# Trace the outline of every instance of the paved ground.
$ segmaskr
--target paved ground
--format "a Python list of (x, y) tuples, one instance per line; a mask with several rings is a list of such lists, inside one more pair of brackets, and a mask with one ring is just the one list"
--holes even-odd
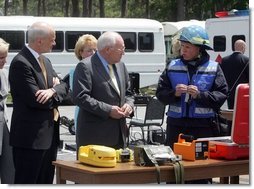
[[(58, 151), (58, 159), (65, 160), (76, 160), (76, 152), (71, 150), (66, 149), (66, 144), (69, 145), (75, 145), (75, 135), (73, 135), (71, 134), (66, 126), (61, 126), (60, 129), (60, 138), (63, 142), (63, 148)], [(61, 116), (65, 116), (70, 119), (73, 119), (74, 115), (74, 106), (61, 106), (59, 109)], [(240, 184), (250, 184), (249, 177), (249, 175), (242, 175), (244, 176), (240, 176)], [(144, 108), (138, 108), (137, 114), (138, 116), (142, 116), (144, 113)], [(213, 181), (214, 183), (218, 183), (219, 181), (219, 179), (218, 178), (214, 178)], [(9, 115), (10, 117), (12, 109), (8, 107), (9, 112), (8, 116)], [(163, 128), (164, 128), (164, 130), (166, 125), (164, 121)], [(69, 184), (73, 184), (73, 182), (66, 182)], [(137, 134), (139, 131), (136, 130)], [(56, 183), (55, 180), (54, 183)]]

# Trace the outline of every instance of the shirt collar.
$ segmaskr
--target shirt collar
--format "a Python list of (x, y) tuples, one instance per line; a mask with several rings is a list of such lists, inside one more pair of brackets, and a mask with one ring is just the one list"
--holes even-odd
[(108, 72), (109, 72), (108, 63), (100, 54), (98, 50), (97, 52), (96, 52), (104, 67), (107, 71)]
[(27, 43), (26, 46), (28, 49), (30, 51), (37, 61), (39, 64), (38, 59), (40, 55), (34, 50), (30, 47), (29, 46)]

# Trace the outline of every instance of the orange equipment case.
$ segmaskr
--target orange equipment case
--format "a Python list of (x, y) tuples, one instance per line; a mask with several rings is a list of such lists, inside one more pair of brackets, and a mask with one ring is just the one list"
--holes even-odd
[(249, 158), (249, 84), (239, 84), (236, 89), (235, 98), (235, 102), (233, 116), (232, 125), (231, 136), (220, 137), (202, 138), (199, 140), (209, 140), (209, 152), (210, 158), (219, 159), (226, 159), (231, 160), (238, 159)]
[[(174, 153), (177, 154), (181, 155), (183, 160), (188, 160), (192, 161), (209, 158), (209, 142), (207, 141), (199, 141), (193, 140), (193, 136), (187, 135), (185, 135), (181, 133), (180, 135), (179, 133), (178, 142), (176, 143), (174, 143)], [(190, 140), (189, 141), (189, 142), (185, 140), (186, 139)]]

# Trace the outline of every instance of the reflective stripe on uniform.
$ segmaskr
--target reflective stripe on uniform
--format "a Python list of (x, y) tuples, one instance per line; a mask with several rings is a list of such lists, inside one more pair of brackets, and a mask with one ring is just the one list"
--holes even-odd
[(197, 107), (195, 109), (195, 113), (200, 114), (207, 114), (215, 112), (212, 110), (214, 109), (209, 108), (205, 108)]
[(180, 113), (181, 113), (182, 109), (182, 108), (178, 106), (170, 105), (170, 109), (169, 110), (173, 112)]

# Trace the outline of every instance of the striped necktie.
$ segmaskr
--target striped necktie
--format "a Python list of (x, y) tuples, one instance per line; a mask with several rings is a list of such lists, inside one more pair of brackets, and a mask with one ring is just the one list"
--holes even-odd
[(112, 81), (118, 93), (119, 95), (120, 93), (119, 87), (115, 76), (115, 74), (113, 69), (113, 65), (109, 64), (108, 63), (109, 70), (109, 74)]

